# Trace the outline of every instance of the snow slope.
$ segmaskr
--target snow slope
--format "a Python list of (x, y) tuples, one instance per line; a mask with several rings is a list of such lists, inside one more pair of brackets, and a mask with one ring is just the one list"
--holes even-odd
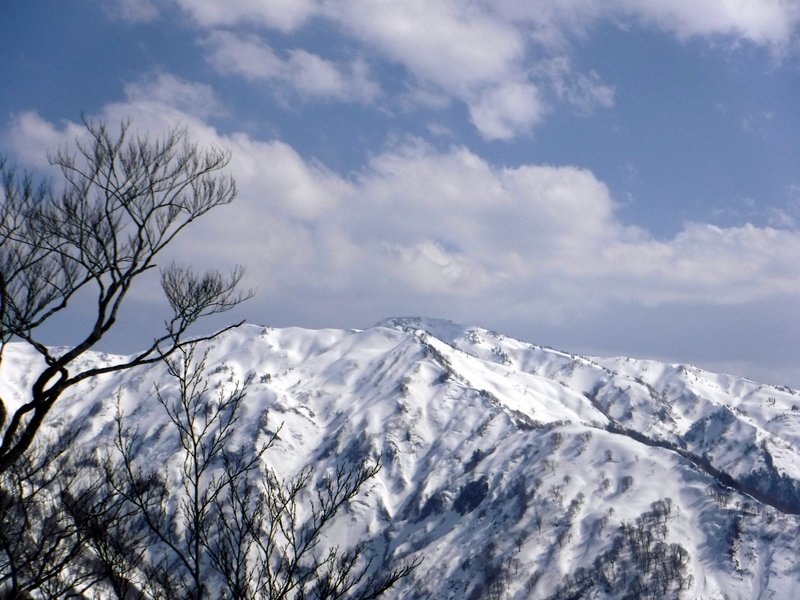
[[(244, 326), (208, 343), (212, 386), (252, 379), (236, 444), (256, 444), (282, 423), (279, 440), (265, 458), (282, 475), (289, 475), (311, 462), (321, 471), (379, 455), (384, 469), (329, 530), (329, 542), (345, 545), (368, 539), (374, 552), (402, 559), (422, 554), (424, 563), (392, 593), (395, 598), (787, 598), (788, 590), (800, 588), (798, 541), (800, 537), (800, 396), (798, 392), (684, 366), (622, 358), (594, 358), (577, 356), (515, 340), (485, 329), (422, 318), (390, 319), (364, 331), (284, 329)], [(136, 421), (154, 453), (168, 470), (178, 451), (164, 435), (164, 415), (153, 395), (154, 384), (169, 388), (162, 365), (88, 382), (60, 401), (49, 428), (80, 427), (82, 443), (99, 448), (110, 446), (115, 400)], [(12, 344), (0, 370), (0, 392), (6, 400), (20, 402), (38, 363), (28, 348)], [(115, 357), (96, 353), (86, 360), (101, 363)]]

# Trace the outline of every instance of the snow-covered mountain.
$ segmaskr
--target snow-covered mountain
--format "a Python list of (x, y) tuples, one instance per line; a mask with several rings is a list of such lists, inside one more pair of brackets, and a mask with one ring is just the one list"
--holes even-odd
[[(288, 476), (310, 461), (321, 469), (380, 455), (383, 469), (332, 526), (327, 537), (337, 544), (369, 539), (373, 548), (399, 558), (424, 555), (423, 563), (389, 595), (398, 598), (792, 598), (800, 586), (800, 393), (695, 368), (627, 358), (588, 358), (522, 342), (485, 329), (422, 318), (396, 318), (364, 330), (314, 330), (244, 326), (208, 343), (211, 384), (251, 380), (236, 443), (255, 443), (282, 422), (279, 440), (265, 458), (277, 471)], [(175, 449), (162, 440), (164, 416), (153, 395), (154, 383), (166, 384), (163, 364), (93, 381), (61, 399), (49, 426), (80, 428), (82, 442), (94, 446), (111, 445), (115, 395), (167, 466)], [(11, 345), (0, 373), (0, 393), (8, 400), (22, 401), (26, 382), (36, 370), (35, 356), (24, 347)], [(87, 361), (112, 362), (112, 355), (94, 354)]]

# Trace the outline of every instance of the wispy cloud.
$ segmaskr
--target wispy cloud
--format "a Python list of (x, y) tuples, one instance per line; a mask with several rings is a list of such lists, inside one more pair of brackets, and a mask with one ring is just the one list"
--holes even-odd
[(612, 85), (604, 83), (596, 72), (592, 71), (585, 74), (574, 70), (568, 57), (560, 56), (541, 63), (537, 68), (542, 77), (549, 82), (551, 88), (558, 99), (571, 105), (583, 114), (591, 114), (598, 108), (611, 108), (614, 103), (615, 91)]
[(103, 7), (105, 11), (111, 18), (136, 23), (144, 23), (154, 21), (159, 15), (159, 8), (153, 0), (104, 0)]
[(190, 82), (163, 71), (158, 71), (146, 75), (137, 81), (125, 85), (125, 93), (130, 103), (139, 105), (150, 104), (165, 106), (201, 118), (206, 118), (220, 115), (226, 112), (221, 101), (211, 86), (204, 83)]
[(304, 24), (309, 18), (320, 11), (320, 3), (316, 0), (229, 0), (222, 2), (215, 0), (173, 0), (197, 24), (203, 27), (222, 27), (240, 24), (270, 28), (285, 32), (289, 32)]
[(302, 49), (289, 50), (282, 55), (275, 51), (264, 39), (252, 34), (238, 34), (228, 31), (214, 31), (201, 42), (208, 51), (208, 61), (220, 74), (241, 76), (253, 82), (263, 81), (273, 85), (277, 94), (285, 96), (287, 88), (305, 99), (322, 99), (370, 103), (380, 94), (380, 87), (372, 78), (366, 61), (359, 57), (343, 65)]
[[(377, 97), (381, 88), (362, 58), (345, 66), (299, 47), (281, 54), (269, 45), (266, 34), (232, 31), (234, 25), (260, 23), (268, 29), (299, 28), (311, 15), (325, 19), (375, 60), (402, 65), (411, 78), (409, 87), (456, 99), (467, 104), (473, 122), (481, 133), (489, 139), (507, 139), (528, 133), (543, 115), (543, 103), (523, 64), (527, 51), (526, 32), (497, 14), (476, 4), (465, 11), (463, 5), (449, 0), (422, 1), (418, 0), (377, 5), (363, 0), (349, 0), (334, 4), (305, 4), (295, 12), (296, 19), (276, 24), (264, 2), (234, 2), (229, 11), (218, 11), (203, 4), (188, 8), (198, 23), (212, 30), (202, 38), (210, 62), (219, 72), (243, 76), (253, 81), (271, 81), (278, 87), (290, 86), (300, 97), (367, 102)], [(407, 103), (412, 96), (406, 95), (401, 102)]]
[(400, 66), (408, 73), (410, 88), (429, 89), (466, 105), (472, 123), (486, 139), (509, 139), (530, 134), (548, 112), (550, 101), (567, 103), (586, 115), (614, 104), (614, 86), (603, 81), (601, 73), (577, 71), (568, 58), (573, 42), (605, 19), (621, 25), (642, 24), (663, 30), (680, 39), (697, 38), (728, 42), (732, 46), (743, 42), (769, 48), (776, 56), (786, 53), (796, 41), (800, 7), (794, 0), (698, 0), (692, 3), (667, 0), (611, 0), (601, 3), (590, 0), (530, 2), (519, 0), (503, 0), (489, 4), (475, 0), (405, 0), (380, 4), (367, 0), (233, 0), (223, 3), (207, 0), (175, 0), (198, 27), (211, 64), (220, 72), (289, 87), (302, 97), (350, 102), (370, 102), (376, 98), (382, 85), (359, 58), (348, 65), (301, 46), (278, 52), (268, 42), (269, 31), (295, 34), (311, 21), (324, 22), (370, 59)]
[(617, 9), (645, 23), (657, 26), (681, 38), (696, 36), (726, 36), (732, 41), (740, 40), (769, 47), (777, 52), (784, 52), (793, 42), (797, 34), (797, 27), (800, 22), (800, 6), (792, 0), (746, 0), (735, 2), (724, 0), (705, 0), (694, 2), (676, 2), (669, 0), (615, 0), (614, 4)]

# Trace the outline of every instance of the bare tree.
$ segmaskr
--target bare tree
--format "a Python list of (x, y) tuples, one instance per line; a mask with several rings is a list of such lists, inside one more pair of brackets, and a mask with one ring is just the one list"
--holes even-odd
[[(141, 276), (155, 268), (158, 256), (187, 226), (216, 207), (230, 203), (237, 194), (233, 180), (221, 173), (230, 156), (217, 148), (202, 150), (189, 141), (186, 130), (175, 128), (159, 139), (140, 136), (125, 122), (115, 133), (102, 123), (85, 121), (86, 136), (76, 142), (75, 153), (60, 152), (50, 160), (63, 174), (63, 186), (40, 183), (0, 161), (0, 366), (9, 341), (24, 341), (42, 357), (44, 363), (19, 407), (0, 399), (0, 597), (114, 595), (121, 599), (218, 597), (235, 599), (376, 598), (414, 570), (418, 561), (390, 569), (391, 556), (376, 557), (363, 545), (344, 550), (324, 544), (324, 532), (333, 518), (379, 472), (380, 463), (355, 465), (318, 477), (311, 468), (283, 481), (262, 461), (277, 432), (254, 448), (235, 447), (233, 436), (248, 382), (215, 391), (208, 389), (205, 357), (195, 357), (195, 342), (219, 335), (188, 339), (189, 328), (201, 318), (230, 309), (251, 294), (237, 291), (241, 270), (224, 275), (216, 271), (197, 273), (185, 266), (172, 264), (161, 271), (161, 285), (171, 310), (164, 329), (142, 352), (99, 367), (81, 359), (113, 329), (128, 293)], [(34, 444), (45, 417), (65, 391), (86, 379), (163, 361), (176, 387), (155, 390), (183, 458), (177, 479), (156, 468), (135, 428), (129, 429), (120, 410), (117, 419), (116, 458), (90, 459), (76, 450), (73, 435), (57, 435), (53, 445)], [(76, 319), (75, 342), (67, 350), (47, 347), (42, 332), (53, 319), (84, 313), (89, 298), (90, 316)]]
[(74, 519), (68, 507), (86, 503), (92, 487), (81, 484), (78, 466), (70, 452), (75, 435), (68, 433), (50, 443), (37, 445), (33, 452), (26, 453), (0, 476), (0, 598), (25, 598), (34, 593), (53, 599), (73, 596), (92, 587), (99, 579), (98, 574), (82, 558), (87, 548), (84, 523)]
[[(334, 473), (316, 479), (310, 466), (288, 480), (282, 480), (262, 460), (277, 438), (280, 428), (249, 448), (234, 438), (241, 404), (245, 396), (248, 381), (209, 389), (206, 356), (195, 357), (195, 347), (183, 348), (167, 361), (167, 369), (176, 386), (171, 390), (157, 389), (156, 396), (169, 420), (172, 437), (180, 457), (180, 481), (170, 481), (166, 466), (157, 468), (138, 430), (126, 427), (124, 415), (118, 411), (116, 445), (118, 460), (107, 463), (106, 475), (114, 492), (133, 508), (129, 515), (149, 532), (147, 560), (132, 566), (125, 576), (130, 580), (141, 579), (143, 598), (219, 598), (235, 600), (270, 600), (302, 598), (366, 600), (380, 596), (419, 565), (419, 560), (391, 569), (392, 557), (381, 557), (380, 564), (363, 543), (348, 551), (322, 543), (325, 530), (336, 515), (380, 470), (379, 462), (337, 468)], [(129, 529), (129, 520), (123, 519), (122, 525)], [(142, 553), (132, 553), (138, 561)], [(120, 537), (111, 529), (112, 538)]]
[[(141, 541), (149, 552), (142, 565), (128, 564), (124, 576), (132, 580), (144, 573), (142, 587), (148, 597), (200, 598), (206, 588), (205, 549), (209, 524), (213, 516), (216, 500), (240, 474), (255, 469), (263, 453), (272, 443), (273, 437), (250, 453), (241, 449), (236, 453), (229, 448), (238, 418), (238, 409), (245, 395), (246, 384), (234, 384), (232, 389), (218, 388), (215, 393), (210, 390), (205, 375), (207, 367), (205, 355), (195, 360), (195, 345), (180, 348), (174, 356), (165, 360), (168, 374), (177, 387), (166, 390), (156, 387), (155, 394), (172, 428), (167, 443), (175, 443), (174, 449), (181, 458), (178, 477), (169, 477), (165, 468), (154, 468), (152, 458), (136, 427), (129, 428), (119, 405), (116, 417), (116, 455), (105, 459), (105, 474), (111, 493), (130, 507), (128, 516), (116, 525), (127, 528), (130, 519), (148, 532)], [(125, 560), (128, 550), (120, 558)], [(138, 561), (140, 553), (134, 553)]]
[[(273, 600), (313, 598), (317, 600), (368, 600), (380, 597), (399, 581), (412, 573), (421, 562), (421, 557), (416, 557), (407, 563), (394, 566), (397, 561), (390, 556), (379, 557), (369, 552), (366, 542), (359, 542), (353, 549), (343, 550), (336, 545), (325, 547), (322, 542), (326, 528), (343, 506), (360, 493), (362, 489), (381, 469), (380, 463), (365, 463), (353, 468), (339, 465), (333, 474), (324, 476), (321, 482), (314, 482), (312, 467), (307, 467), (297, 476), (285, 481), (280, 480), (272, 470), (268, 471), (257, 492), (248, 498), (248, 484), (232, 486), (228, 491), (232, 497), (219, 509), (219, 516), (212, 524), (219, 529), (208, 552), (216, 569), (225, 576), (230, 598), (238, 600)], [(245, 570), (230, 569), (231, 557), (244, 559)], [(246, 576), (237, 581), (230, 581), (229, 574), (242, 572)]]
[[(14, 339), (28, 343), (43, 357), (45, 365), (31, 386), (29, 398), (11, 412), (0, 397), (0, 473), (6, 470), (28, 450), (46, 415), (65, 390), (85, 379), (158, 361), (183, 346), (188, 328), (201, 317), (228, 310), (250, 294), (235, 291), (243, 272), (238, 268), (226, 276), (214, 270), (199, 274), (184, 266), (172, 265), (162, 270), (161, 283), (172, 312), (163, 330), (144, 351), (107, 366), (82, 368), (78, 360), (113, 328), (125, 298), (139, 277), (155, 267), (157, 257), (187, 226), (216, 207), (230, 203), (236, 195), (235, 181), (220, 172), (229, 162), (229, 154), (217, 148), (202, 150), (190, 141), (185, 129), (175, 128), (162, 137), (150, 138), (134, 133), (127, 122), (114, 133), (104, 123), (85, 120), (86, 136), (76, 142), (76, 152), (61, 151), (50, 159), (63, 175), (63, 186), (38, 185), (30, 175), (20, 175), (4, 161), (0, 161), (0, 362), (7, 342)], [(70, 349), (57, 351), (46, 346), (41, 335), (43, 326), (57, 316), (72, 313), (78, 293), (82, 299), (94, 297), (91, 314), (75, 330), (76, 340)]]

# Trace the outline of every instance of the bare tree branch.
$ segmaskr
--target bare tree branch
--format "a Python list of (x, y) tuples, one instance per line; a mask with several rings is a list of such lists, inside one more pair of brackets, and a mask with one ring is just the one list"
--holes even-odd
[(106, 470), (112, 488), (131, 508), (131, 513), (150, 533), (150, 563), (143, 569), (158, 581), (161, 592), (154, 591), (149, 597), (181, 593), (190, 599), (215, 598), (247, 600), (377, 598), (418, 567), (419, 559), (390, 570), (362, 545), (348, 550), (327, 546), (323, 536), (332, 519), (380, 472), (380, 462), (366, 463), (352, 467), (338, 466), (333, 473), (317, 479), (311, 466), (283, 481), (264, 462), (281, 429), (273, 432), (256, 448), (233, 447), (233, 440), (248, 382), (209, 389), (207, 355), (196, 356), (194, 347), (181, 349), (165, 364), (175, 386), (156, 389), (156, 398), (169, 419), (170, 430), (181, 461), (179, 481), (170, 481), (165, 467), (156, 469), (138, 432), (126, 428), (123, 415), (118, 412), (116, 446), (120, 459), (119, 467)]
[[(175, 128), (157, 139), (133, 134), (130, 122), (122, 123), (116, 133), (103, 123), (84, 119), (86, 139), (76, 142), (76, 152), (60, 151), (50, 161), (61, 170), (64, 184), (58, 191), (44, 183), (37, 186), (29, 175), (20, 176), (4, 161), (0, 161), (0, 363), (5, 344), (12, 339), (24, 340), (43, 356), (47, 365), (32, 385), (29, 399), (11, 415), (0, 398), (0, 473), (26, 452), (49, 410), (66, 389), (87, 378), (158, 361), (183, 346), (190, 326), (206, 316), (228, 310), (252, 295), (236, 290), (243, 274), (240, 267), (227, 276), (213, 270), (198, 274), (188, 267), (171, 265), (162, 272), (162, 287), (172, 312), (163, 333), (156, 336), (149, 347), (134, 358), (101, 368), (77, 369), (78, 358), (97, 344), (113, 327), (129, 291), (141, 275), (156, 267), (156, 258), (186, 227), (216, 207), (231, 203), (237, 194), (233, 179), (221, 173), (228, 163), (230, 154), (214, 147), (203, 151), (190, 141), (185, 128)], [(75, 329), (76, 343), (68, 350), (56, 355), (39, 337), (42, 326), (71, 307), (77, 292), (94, 294), (93, 315)]]

